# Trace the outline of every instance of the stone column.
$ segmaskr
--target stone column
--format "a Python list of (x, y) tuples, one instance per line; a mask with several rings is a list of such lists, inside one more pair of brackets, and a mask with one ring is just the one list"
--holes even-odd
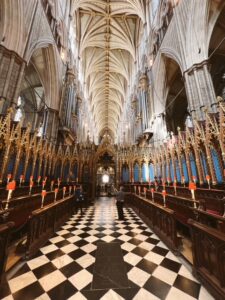
[(76, 100), (74, 96), (75, 96), (75, 88), (76, 90), (75, 81), (75, 75), (73, 71), (73, 70), (68, 68), (66, 74), (66, 78), (63, 89), (61, 106), (60, 111), (61, 124), (66, 127), (69, 128), (71, 127), (71, 110), (73, 102)]
[(144, 131), (148, 126), (148, 98), (147, 100), (148, 94), (148, 78), (146, 74), (142, 74), (140, 78), (139, 79), (139, 86), (141, 90), (140, 97), (141, 95), (142, 111), (141, 109), (142, 115), (142, 130)]
[(4, 46), (0, 45), (0, 75), (1, 73), (0, 82), (0, 113), (5, 114), (7, 110), (12, 104), (16, 102), (19, 95), (21, 85), (21, 81), (23, 77), (24, 73), (24, 69), (26, 64), (26, 62), (14, 52), (7, 49)]
[(191, 112), (196, 116), (197, 120), (204, 120), (205, 116), (203, 110), (206, 106), (209, 112), (216, 112), (216, 105), (214, 105), (216, 101), (216, 97), (214, 88), (210, 72), (209, 73), (208, 61), (203, 61), (202, 63), (196, 64), (189, 69), (184, 72), (185, 83), (190, 112)]

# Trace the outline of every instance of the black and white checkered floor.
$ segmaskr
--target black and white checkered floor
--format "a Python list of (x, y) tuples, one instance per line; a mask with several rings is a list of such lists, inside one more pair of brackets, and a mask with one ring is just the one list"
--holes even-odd
[[(113, 199), (103, 198), (95, 202), (95, 206), (86, 209), (83, 216), (79, 213), (73, 216), (38, 253), (34, 258), (28, 261), (8, 279), (7, 287), (5, 286), (3, 299), (7, 300), (52, 299), (75, 299), (79, 300), (88, 299), (116, 300), (123, 299), (148, 300), (159, 299), (184, 300), (199, 299), (206, 300), (213, 299), (192, 275), (188, 268), (178, 260), (159, 239), (130, 208), (125, 209), (125, 221), (118, 221), (115, 203)], [(129, 286), (124, 288), (119, 286), (109, 289), (93, 289), (93, 277), (95, 265), (95, 257), (97, 246), (99, 242), (119, 242), (122, 252), (128, 278)]]

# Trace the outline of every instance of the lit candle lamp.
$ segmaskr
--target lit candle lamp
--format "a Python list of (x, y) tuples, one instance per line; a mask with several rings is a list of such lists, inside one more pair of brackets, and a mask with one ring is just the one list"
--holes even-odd
[(169, 178), (167, 178), (168, 187), (170, 185), (171, 179)]
[(196, 208), (196, 204), (195, 199), (196, 201), (195, 196), (196, 184), (194, 182), (190, 182), (189, 185), (189, 190), (191, 191), (192, 199), (194, 202), (194, 208)]
[(42, 182), (42, 189), (44, 190), (46, 183), (46, 181), (44, 179)]
[(177, 195), (177, 184), (176, 179), (173, 184), (174, 188), (175, 195)]
[(65, 198), (66, 188), (64, 185), (63, 190), (63, 198)]
[(151, 188), (152, 199), (154, 203), (154, 188)]
[(38, 176), (37, 182), (38, 180), (38, 187), (41, 179), (41, 176)]
[(32, 193), (32, 188), (34, 183), (32, 182), (34, 181), (30, 181), (29, 188), (29, 195), (33, 194)]
[(192, 176), (193, 181), (196, 185), (196, 176)]
[(12, 177), (12, 174), (8, 174), (7, 177), (7, 185), (9, 183)]
[(42, 190), (42, 197), (41, 208), (43, 208), (44, 204), (45, 197), (47, 193), (46, 190)]
[(59, 189), (57, 188), (55, 188), (54, 192), (55, 196), (54, 200), (56, 203), (57, 196)]
[(16, 187), (16, 182), (14, 179), (13, 181), (8, 183), (7, 186), (8, 194), (5, 208), (7, 211), (9, 204), (9, 202), (12, 196), (12, 194)]
[(20, 182), (19, 186), (21, 187), (22, 184), (24, 180), (24, 175), (20, 175)]
[(162, 190), (163, 200), (164, 207), (166, 207), (166, 190), (164, 190), (166, 189)]
[(59, 188), (61, 181), (59, 177), (57, 181), (58, 183), (58, 188)]
[(141, 190), (141, 186), (138, 186), (138, 192), (140, 196)]
[(206, 175), (206, 179), (208, 184), (209, 189), (211, 189), (210, 183), (210, 179), (211, 179), (209, 175)]
[(53, 191), (54, 184), (54, 180), (52, 180), (51, 183), (51, 191)]
[(146, 199), (147, 188), (145, 187), (144, 187), (144, 193)]

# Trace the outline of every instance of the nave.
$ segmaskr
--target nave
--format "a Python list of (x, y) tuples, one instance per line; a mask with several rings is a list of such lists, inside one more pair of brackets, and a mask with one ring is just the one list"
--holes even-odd
[(42, 300), (49, 299), (72, 299), (81, 300), (88, 299), (93, 300), (102, 299), (106, 300), (117, 299), (153, 300), (158, 299), (176, 299), (189, 300), (193, 299), (208, 300), (213, 299), (208, 293), (192, 275), (187, 264), (174, 255), (147, 226), (136, 214), (131, 208), (124, 208), (125, 221), (117, 221), (117, 212), (114, 198), (103, 197), (96, 200), (94, 205), (83, 210), (83, 215), (79, 212), (71, 217), (62, 227), (32, 259), (14, 268), (8, 275), (7, 282), (0, 293), (0, 298), (6, 300), (38, 299)]

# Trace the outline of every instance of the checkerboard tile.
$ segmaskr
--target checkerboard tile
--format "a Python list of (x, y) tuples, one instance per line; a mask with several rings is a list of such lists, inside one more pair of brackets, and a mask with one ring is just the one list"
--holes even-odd
[[(8, 279), (4, 291), (0, 292), (0, 298), (5, 300), (38, 299), (42, 300), (49, 299), (99, 299), (103, 300), (120, 299), (130, 299), (141, 300), (146, 299), (189, 300), (193, 299), (208, 300), (214, 299), (191, 273), (188, 269), (143, 222), (134, 212), (131, 208), (124, 208), (125, 221), (117, 221), (117, 213), (114, 199), (102, 198), (96, 201), (95, 205), (84, 210), (83, 216), (79, 213), (71, 217), (37, 254), (34, 258), (28, 261)], [(99, 242), (119, 242), (121, 248), (129, 282), (129, 288), (119, 288), (104, 290), (92, 290), (92, 284), (96, 250)]]

